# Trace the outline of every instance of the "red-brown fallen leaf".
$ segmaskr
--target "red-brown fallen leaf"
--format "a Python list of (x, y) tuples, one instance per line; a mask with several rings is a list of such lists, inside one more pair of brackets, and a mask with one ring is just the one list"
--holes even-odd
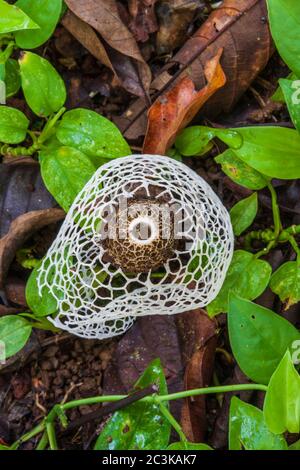
[(32, 211), (24, 214), (16, 218), (11, 224), (8, 233), (0, 239), (0, 287), (3, 288), (6, 275), (18, 249), (21, 248), (25, 241), (36, 232), (46, 226), (57, 222), (63, 219), (65, 215), (64, 210), (53, 208), (37, 211)]
[(226, 83), (226, 78), (219, 61), (222, 53), (222, 49), (220, 49), (215, 57), (206, 63), (204, 72), (207, 80), (207, 85), (199, 91), (196, 91), (195, 86), (191, 78), (187, 76), (183, 77), (173, 88), (157, 99), (151, 107), (148, 113), (148, 126), (144, 142), (143, 153), (158, 154), (164, 155), (166, 151), (174, 142), (178, 131), (185, 127), (195, 116), (206, 101), (220, 88)]
[[(219, 8), (214, 11), (200, 28), (196, 32), (170, 60), (163, 68), (160, 73), (153, 81), (150, 88), (155, 96), (162, 95), (183, 75), (188, 75), (193, 81), (198, 90), (205, 85), (204, 67), (208, 60), (215, 56), (220, 47), (224, 49), (221, 60), (221, 64), (227, 79), (226, 85), (219, 90), (211, 97), (200, 112), (200, 116), (212, 118), (221, 113), (230, 111), (258, 74), (266, 65), (274, 49), (268, 25), (266, 0), (224, 0)], [(131, 104), (121, 117), (116, 117), (115, 121), (126, 138), (132, 141), (145, 134), (147, 125), (147, 103), (139, 98)]]

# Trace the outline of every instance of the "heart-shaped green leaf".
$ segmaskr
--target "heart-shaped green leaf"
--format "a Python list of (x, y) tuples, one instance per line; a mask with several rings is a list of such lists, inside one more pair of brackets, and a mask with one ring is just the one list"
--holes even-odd
[(266, 395), (264, 403), (264, 412), (265, 420), (270, 430), (276, 434), (281, 434), (286, 431), (299, 434), (300, 430), (300, 377), (293, 364), (290, 352), (287, 351), (271, 378)]
[(288, 446), (283, 436), (277, 435), (271, 432), (266, 425), (263, 412), (259, 409), (249, 404), (242, 401), (238, 397), (233, 397), (231, 400), (229, 422), (229, 450), (287, 450)]
[(295, 342), (299, 346), (300, 334), (296, 328), (284, 318), (270, 310), (230, 293), (229, 303), (228, 322), (228, 327), (230, 343), (234, 356), (243, 372), (251, 379), (258, 383), (268, 384), (271, 376), (288, 348), (293, 350)]
[(31, 29), (29, 30), (39, 29), (39, 26), (28, 16), (19, 8), (17, 6), (9, 4), (3, 0), (0, 0), (0, 34), (8, 33), (20, 30)]
[(18, 0), (15, 5), (24, 11), (40, 28), (40, 29), (33, 31), (20, 31), (15, 34), (16, 42), (19, 47), (25, 49), (32, 49), (40, 46), (50, 38), (59, 20), (62, 8), (62, 0)]
[(41, 173), (46, 187), (63, 209), (67, 212), (77, 195), (94, 173), (96, 169), (87, 156), (74, 148), (64, 146), (47, 150), (40, 152)]
[(230, 215), (233, 229), (235, 235), (238, 236), (242, 233), (251, 225), (255, 218), (257, 213), (258, 208), (258, 204), (257, 193), (253, 193), (253, 194), (246, 198), (241, 200), (236, 204), (232, 208), (230, 211)]
[(299, 59), (300, 55), (300, 40), (299, 36), (300, 22), (300, 3), (296, 0), (267, 0), (267, 2), (271, 32), (278, 51), (281, 56), (290, 69), (300, 77), (300, 63)]
[(32, 111), (39, 116), (47, 117), (56, 112), (64, 105), (66, 98), (66, 90), (63, 80), (53, 66), (45, 59), (31, 52), (25, 52), (19, 60), (22, 88), (27, 102)]
[(107, 119), (93, 111), (85, 109), (78, 108), (65, 113), (57, 129), (57, 137), (61, 143), (79, 150), (89, 156), (96, 167), (100, 166), (106, 161), (110, 159), (131, 154), (130, 148), (117, 127)]
[(270, 281), (270, 286), (271, 290), (279, 296), (282, 302), (287, 302), (287, 308), (296, 303), (300, 301), (300, 267), (297, 261), (291, 261), (285, 263), (278, 268), (273, 274)]

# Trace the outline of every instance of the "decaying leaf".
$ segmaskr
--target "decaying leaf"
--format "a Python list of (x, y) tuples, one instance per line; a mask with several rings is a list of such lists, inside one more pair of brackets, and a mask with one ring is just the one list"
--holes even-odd
[[(155, 97), (162, 94), (173, 85), (175, 81), (187, 75), (193, 80), (196, 89), (202, 89), (206, 83), (204, 70), (207, 63), (223, 47), (223, 52), (221, 60), (221, 64), (227, 80), (226, 85), (211, 97), (201, 111), (200, 116), (213, 117), (220, 113), (230, 111), (241, 95), (245, 92), (259, 72), (265, 67), (273, 50), (272, 42), (268, 25), (266, 4), (265, 0), (225, 0), (220, 7), (213, 12), (206, 21), (166, 65), (150, 85)], [(127, 139), (134, 140), (145, 134), (147, 125), (147, 105), (141, 99), (134, 102), (121, 118), (115, 120)]]
[(149, 110), (148, 115), (148, 125), (143, 148), (143, 153), (158, 154), (164, 155), (166, 151), (173, 143), (179, 130), (185, 127), (195, 116), (206, 101), (221, 87), (226, 83), (226, 78), (219, 62), (222, 53), (221, 49), (216, 56), (207, 62), (204, 72), (207, 81), (207, 85), (199, 91), (196, 91), (192, 79), (186, 76), (176, 83), (176, 85), (156, 100)]
[(66, 29), (98, 60), (108, 67), (114, 72), (114, 68), (100, 39), (92, 27), (87, 23), (83, 21), (73, 13), (69, 9), (61, 21)]
[(43, 210), (29, 212), (18, 217), (11, 223), (8, 233), (0, 239), (0, 288), (4, 287), (4, 281), (10, 265), (14, 258), (17, 250), (22, 247), (25, 241), (36, 232), (46, 226), (57, 222), (63, 219), (65, 215), (64, 211), (60, 209), (52, 208)]
[[(212, 375), (214, 368), (214, 359), (217, 340), (216, 330), (217, 331), (216, 323), (209, 318), (205, 311), (199, 309), (193, 311), (178, 315), (177, 325), (181, 338), (181, 350), (184, 362), (186, 366), (184, 377), (184, 390), (206, 387), (210, 385)], [(206, 405), (205, 396), (200, 396), (185, 400), (181, 410), (181, 424), (184, 432), (190, 442), (201, 442), (204, 440), (206, 431)]]
[(157, 31), (158, 27), (154, 8), (157, 0), (129, 0), (128, 5), (129, 12), (132, 18), (129, 27), (137, 41), (145, 42), (149, 39), (149, 35)]
[[(107, 66), (109, 62), (113, 65), (109, 66), (115, 71), (125, 89), (138, 96), (146, 97), (148, 92), (151, 80), (151, 72), (149, 67), (144, 60), (141, 54), (135, 39), (130, 31), (123, 22), (119, 14), (117, 3), (113, 0), (66, 0), (66, 4), (75, 15), (90, 26), (100, 34), (103, 42), (99, 52), (104, 58)], [(91, 31), (84, 28), (84, 32), (77, 32), (76, 38), (84, 45), (91, 42)], [(90, 52), (94, 55), (91, 46), (89, 45)], [(71, 28), (69, 23), (69, 30), (73, 35)], [(102, 48), (106, 50), (106, 58)], [(90, 37), (85, 37), (87, 33)]]

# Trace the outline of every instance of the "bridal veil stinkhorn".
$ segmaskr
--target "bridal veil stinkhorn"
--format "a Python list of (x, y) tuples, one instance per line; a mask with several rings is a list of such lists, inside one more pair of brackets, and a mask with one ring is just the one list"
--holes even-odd
[(89, 338), (108, 338), (125, 332), (139, 315), (174, 314), (208, 305), (217, 295), (221, 287), (233, 253), (233, 235), (229, 214), (208, 184), (186, 165), (167, 157), (155, 155), (134, 155), (113, 160), (100, 167), (76, 198), (54, 242), (40, 267), (37, 280), (40, 294), (47, 288), (58, 303), (58, 313), (49, 319), (58, 327), (79, 336)]

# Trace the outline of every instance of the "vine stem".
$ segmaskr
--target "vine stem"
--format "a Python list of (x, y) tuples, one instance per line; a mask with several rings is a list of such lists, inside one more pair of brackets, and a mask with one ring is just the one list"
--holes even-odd
[[(140, 399), (139, 402), (155, 403), (159, 404), (161, 410), (164, 416), (170, 421), (183, 440), (183, 433), (179, 425), (162, 402), (209, 394), (216, 394), (230, 392), (234, 392), (250, 390), (267, 391), (267, 386), (260, 384), (239, 384), (237, 385), (229, 385), (209, 387), (189, 390), (163, 395), (153, 394)], [(37, 447), (39, 450), (44, 449), (49, 441), (49, 445), (52, 450), (58, 449), (55, 432), (54, 422), (58, 415), (58, 405), (55, 405), (42, 422), (32, 430), (25, 434), (10, 447), (12, 449), (18, 448), (20, 444), (30, 439), (38, 434), (43, 433), (40, 441)], [(85, 405), (89, 405), (106, 402), (116, 402), (126, 398), (130, 395), (106, 395), (77, 400), (75, 400), (59, 405), (59, 408), (64, 411), (77, 407)], [(164, 406), (162, 408), (160, 404)]]
[[(182, 392), (177, 392), (172, 394), (162, 395), (158, 395), (154, 394), (151, 396), (144, 397), (139, 401), (143, 402), (161, 402), (168, 401), (202, 395), (209, 394), (213, 394), (231, 392), (249, 390), (256, 390), (265, 391), (267, 390), (267, 386), (260, 384), (240, 384), (238, 385), (232, 385), (209, 387), (198, 389), (187, 390)], [(84, 399), (76, 400), (71, 401), (61, 406), (65, 411), (72, 408), (84, 405), (90, 405), (104, 402), (108, 402), (119, 401), (129, 396), (127, 395), (115, 395), (109, 396), (102, 396), (92, 397)]]
[(271, 182), (267, 182), (267, 186), (271, 194), (272, 206), (273, 217), (274, 223), (274, 234), (276, 239), (277, 239), (282, 229), (282, 225), (280, 217), (280, 212), (279, 207), (277, 201), (277, 195), (275, 190)]
[[(176, 431), (179, 436), (181, 441), (184, 442), (188, 442), (188, 440), (185, 435), (180, 425), (170, 412), (166, 406), (160, 401), (159, 400), (155, 400), (158, 404), (161, 412), (166, 419), (170, 424)], [(157, 399), (157, 395), (155, 398)]]

